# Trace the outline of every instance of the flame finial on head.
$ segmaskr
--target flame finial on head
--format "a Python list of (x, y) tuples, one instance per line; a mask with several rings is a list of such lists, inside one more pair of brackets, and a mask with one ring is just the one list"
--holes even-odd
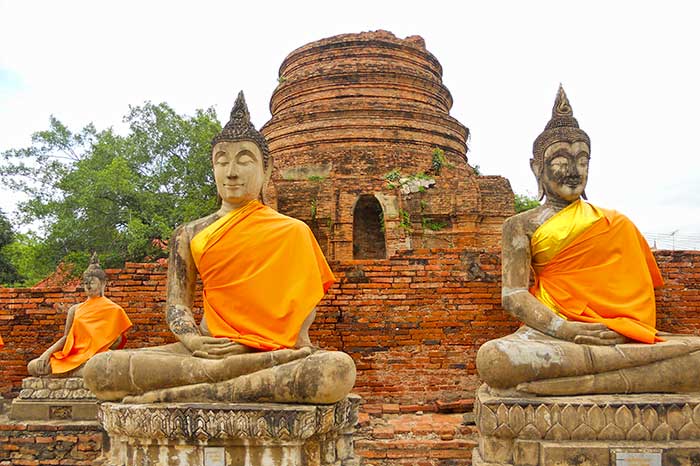
[(250, 120), (250, 116), (245, 99), (243, 91), (240, 91), (235, 102), (230, 114), (230, 122), (240, 122), (241, 125), (251, 125)]
[(269, 158), (269, 150), (265, 139), (261, 133), (256, 130), (250, 120), (250, 114), (244, 98), (243, 91), (240, 91), (230, 114), (230, 118), (222, 130), (212, 141), (212, 147), (221, 142), (232, 142), (244, 140), (249, 140), (255, 143), (260, 148), (263, 155), (263, 163), (266, 168)]
[(553, 116), (568, 116), (573, 117), (573, 112), (568, 99), (561, 83), (560, 83), (557, 95), (553, 109)]
[(560, 84), (552, 111), (552, 116), (545, 129), (548, 129), (560, 127), (579, 128), (578, 122), (573, 116), (573, 111), (567, 96), (561, 84)]

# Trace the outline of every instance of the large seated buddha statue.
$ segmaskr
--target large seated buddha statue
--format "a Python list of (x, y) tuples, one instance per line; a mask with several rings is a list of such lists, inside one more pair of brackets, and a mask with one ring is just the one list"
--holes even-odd
[[(696, 369), (700, 363), (700, 337), (661, 333), (656, 329), (654, 288), (662, 285), (663, 281), (655, 260), (645, 240), (630, 220), (620, 213), (587, 203), (585, 194), (590, 154), (590, 138), (578, 125), (564, 90), (560, 86), (549, 123), (534, 143), (531, 167), (538, 181), (540, 200), (547, 198), (541, 206), (507, 219), (503, 226), (502, 249), (502, 304), (504, 309), (525, 324), (514, 334), (488, 342), (481, 347), (477, 356), (477, 368), (480, 376), (496, 394), (558, 395), (663, 392), (700, 392), (700, 379)], [(531, 270), (534, 275), (534, 284), (530, 285)]]
[(133, 325), (123, 308), (105, 296), (107, 276), (100, 266), (96, 254), (93, 254), (88, 267), (82, 277), (84, 291), (87, 297), (86, 301), (70, 307), (67, 313), (64, 334), (38, 357), (29, 362), (28, 371), (30, 375), (38, 377), (46, 376), (59, 377), (81, 377), (86, 363), (93, 356), (111, 349), (118, 349), (124, 346), (126, 339), (125, 333)]
[[(355, 365), (346, 353), (318, 350), (312, 347), (308, 333), (315, 316), (315, 308), (335, 279), (311, 231), (303, 222), (280, 214), (261, 202), (263, 187), (270, 177), (272, 164), (265, 139), (253, 126), (241, 92), (231, 112), (231, 119), (213, 141), (212, 159), (214, 176), (222, 207), (217, 212), (177, 228), (170, 243), (166, 305), (166, 321), (179, 342), (165, 346), (104, 353), (91, 360), (85, 368), (85, 383), (100, 399), (139, 403), (172, 401), (334, 403), (346, 397), (355, 383)], [(203, 289), (203, 318), (198, 326), (192, 314), (197, 276), (201, 278)]]

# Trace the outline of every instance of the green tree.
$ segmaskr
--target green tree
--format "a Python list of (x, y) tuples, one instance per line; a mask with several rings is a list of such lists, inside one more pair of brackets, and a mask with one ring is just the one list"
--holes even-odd
[(1, 283), (6, 286), (24, 286), (33, 285), (52, 273), (56, 268), (42, 258), (47, 257), (46, 246), (39, 241), (34, 233), (25, 234), (16, 233), (13, 241), (4, 248), (4, 252), (5, 256), (16, 269), (19, 277), (15, 280), (9, 280)]
[(31, 249), (34, 265), (23, 264), (43, 271), (52, 270), (61, 262), (72, 263), (79, 272), (86, 265), (91, 251), (97, 251), (104, 266), (120, 266), (126, 261), (147, 261), (165, 257), (164, 243), (168, 240), (175, 226), (216, 210), (216, 195), (210, 163), (210, 141), (222, 129), (213, 109), (197, 110), (193, 116), (180, 116), (164, 102), (157, 105), (147, 102), (141, 106), (131, 107), (124, 120), (129, 130), (126, 135), (119, 135), (110, 128), (99, 132), (91, 123), (78, 132), (73, 132), (52, 116), (48, 130), (34, 133), (31, 147), (4, 151), (0, 174), (10, 188), (25, 193), (29, 200), (18, 205), (22, 221), (38, 226), (35, 235), (22, 237), (14, 252)]
[(12, 243), (15, 238), (15, 234), (11, 224), (2, 210), (0, 210), (0, 284), (10, 284), (19, 281), (21, 277), (17, 269), (13, 263), (7, 249)]
[(519, 194), (515, 194), (514, 198), (515, 208), (516, 213), (527, 211), (540, 205), (540, 203), (535, 197), (528, 195)]

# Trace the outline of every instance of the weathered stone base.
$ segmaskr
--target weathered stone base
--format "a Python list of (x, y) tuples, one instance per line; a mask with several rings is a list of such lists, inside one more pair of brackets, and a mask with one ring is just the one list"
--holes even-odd
[(359, 464), (353, 453), (353, 432), (358, 417), (359, 397), (351, 396), (333, 405), (238, 404), (189, 403), (132, 405), (112, 403), (102, 403), (99, 414), (100, 422), (110, 438), (110, 449), (102, 457), (103, 464), (111, 466), (140, 466), (146, 464), (167, 464), (173, 466), (199, 465), (208, 466), (355, 466)]
[(20, 421), (29, 420), (45, 421), (50, 420), (95, 421), (97, 417), (97, 401), (93, 394), (84, 386), (82, 377), (68, 377), (64, 378), (44, 377), (29, 377), (22, 380), (22, 389), (18, 397), (12, 401), (9, 414), (11, 419)]
[(473, 466), (535, 466), (568, 465), (589, 466), (624, 464), (675, 465), (700, 464), (700, 394), (684, 395), (658, 394), (626, 395), (599, 395), (568, 397), (508, 397), (493, 395), (484, 384), (477, 392), (475, 407), (477, 426), (479, 430), (479, 444), (473, 453)]
[(30, 420), (45, 421), (50, 420), (95, 421), (97, 418), (97, 404), (96, 400), (82, 400), (78, 401), (60, 400), (22, 400), (18, 398), (12, 401), (10, 409), (10, 418), (14, 420)]

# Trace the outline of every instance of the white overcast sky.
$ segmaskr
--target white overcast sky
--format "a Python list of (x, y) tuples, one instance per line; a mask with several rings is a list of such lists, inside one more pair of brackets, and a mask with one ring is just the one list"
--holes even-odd
[[(0, 0), (0, 151), (29, 145), (31, 133), (47, 128), (51, 113), (75, 130), (92, 121), (100, 130), (111, 125), (120, 129), (129, 104), (138, 105), (144, 101), (167, 102), (179, 112), (191, 114), (195, 109), (214, 106), (224, 122), (238, 91), (244, 89), (254, 122), (260, 128), (269, 118), (269, 100), (276, 85), (279, 66), (287, 54), (306, 43), (337, 34), (383, 29), (402, 37), (419, 34), (444, 68), (443, 81), (455, 100), (450, 114), (471, 129), (469, 163), (480, 166), (482, 173), (506, 176), (517, 193), (536, 192), (535, 182), (529, 170), (532, 142), (548, 121), (558, 84), (563, 82), (578, 121), (592, 139), (592, 161), (588, 193), (590, 202), (626, 213), (645, 234), (668, 234), (677, 230), (676, 247), (700, 247), (700, 150), (696, 139), (700, 125), (700, 8), (692, 1), (451, 1), (245, 1), (68, 1)], [(0, 198), (0, 207), (10, 211), (17, 196), (6, 192)]]

